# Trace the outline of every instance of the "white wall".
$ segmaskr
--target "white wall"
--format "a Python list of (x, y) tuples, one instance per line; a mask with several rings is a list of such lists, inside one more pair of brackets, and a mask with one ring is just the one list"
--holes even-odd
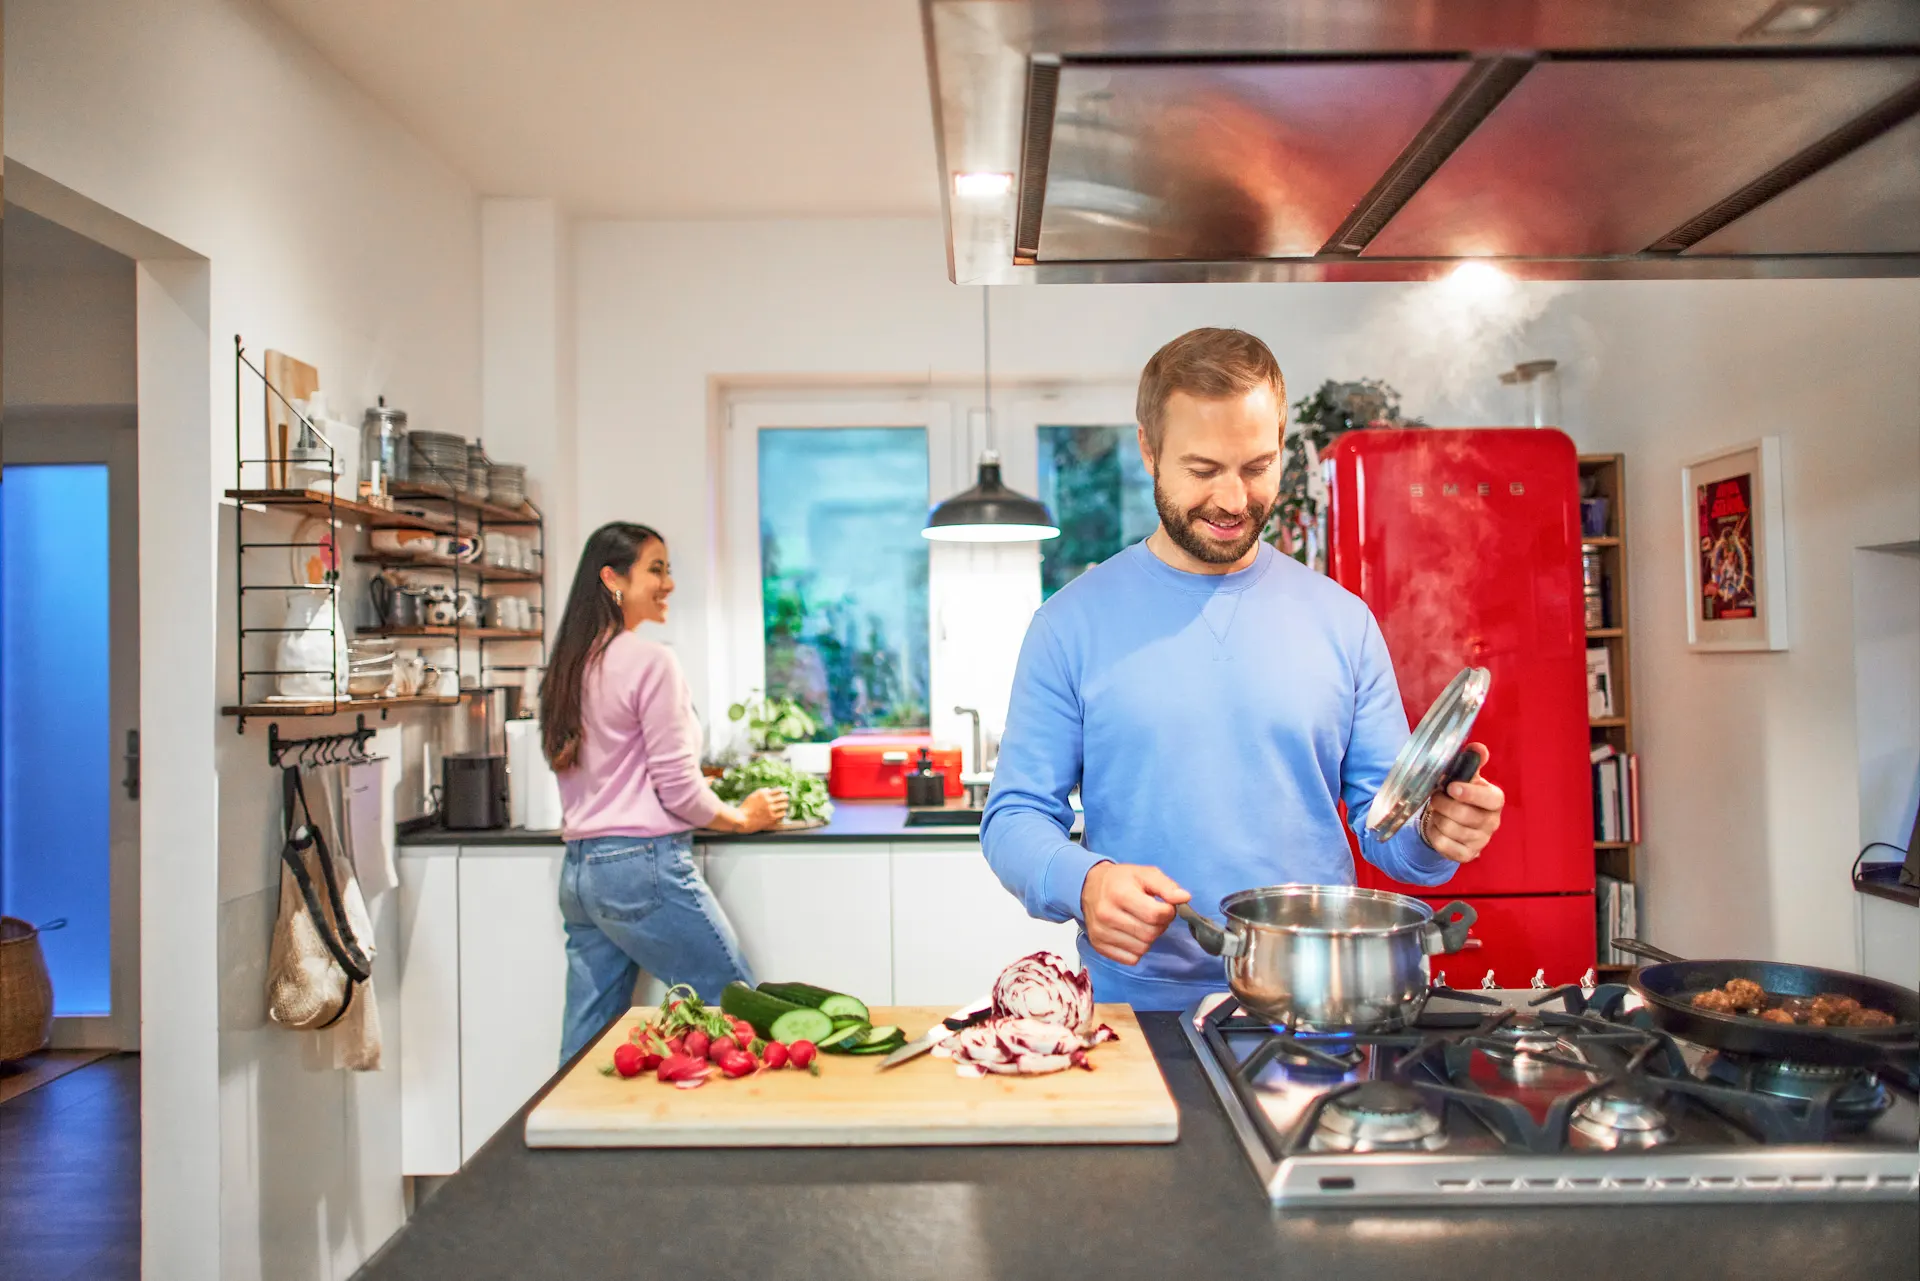
[[(1920, 512), (1920, 283), (1867, 281), (1531, 285), (1494, 298), (1462, 296), (1441, 285), (1056, 286), (1001, 289), (994, 297), (995, 376), (1130, 381), (1158, 344), (1193, 325), (1239, 325), (1262, 335), (1281, 357), (1295, 399), (1328, 377), (1382, 376), (1405, 392), (1408, 409), (1439, 425), (1478, 425), (1511, 419), (1493, 376), (1522, 357), (1557, 356), (1567, 365), (1566, 418), (1581, 447), (1629, 454), (1638, 741), (1642, 754), (1648, 932), (1679, 952), (1748, 954), (1852, 964), (1853, 910), (1845, 874), (1858, 832), (1847, 560), (1854, 545), (1914, 537)], [(921, 379), (979, 369), (978, 293), (948, 284), (937, 223), (898, 220), (735, 223), (587, 223), (577, 227), (579, 529), (616, 517), (646, 520), (669, 532), (683, 594), (671, 629), (696, 690), (710, 707), (738, 694), (709, 683), (709, 599), (719, 576), (711, 562), (710, 379), (729, 376), (789, 377), (798, 385), (844, 375)], [(1788, 654), (1700, 657), (1685, 653), (1680, 611), (1677, 461), (1682, 457), (1764, 433), (1785, 437), (1793, 649)]]
[[(1847, 969), (1857, 964), (1854, 903), (1847, 870), (1864, 840), (1859, 823), (1860, 768), (1855, 718), (1902, 718), (1912, 709), (1882, 702), (1855, 704), (1853, 594), (1854, 547), (1914, 539), (1920, 527), (1920, 281), (1799, 282), (1588, 285), (1556, 306), (1539, 322), (1544, 342), (1582, 355), (1565, 403), (1587, 446), (1626, 454), (1637, 749), (1642, 757), (1644, 928), (1661, 945), (1690, 955), (1757, 955)], [(1782, 443), (1790, 649), (1777, 653), (1691, 654), (1685, 648), (1684, 534), (1678, 473), (1681, 459), (1764, 435), (1778, 435)]]
[(4, 226), (4, 287), (0, 307), (6, 318), (5, 404), (12, 408), (67, 406), (132, 406), (135, 402), (135, 278), (133, 261), (25, 210), (8, 209)]
[[(308, 1038), (264, 1025), (261, 976), (274, 900), (276, 795), (258, 722), (241, 737), (215, 707), (231, 698), (230, 563), (218, 553), (233, 519), (215, 506), (232, 473), (233, 333), (316, 364), (334, 405), (356, 410), (382, 392), (421, 425), (473, 434), (479, 425), (479, 224), (476, 194), (259, 6), (239, 0), (7, 0), (5, 111), (10, 195), (15, 162), (204, 256), (197, 313), (180, 269), (152, 270), (141, 278), (142, 548), (158, 559), (142, 575), (167, 584), (166, 609), (143, 609), (144, 721), (152, 799), (143, 813), (145, 920), (165, 919), (163, 969), (147, 968), (143, 1073), (145, 1274), (152, 1277), (329, 1278), (347, 1276), (399, 1225), (403, 1212), (394, 1073), (348, 1076), (320, 1063)], [(166, 299), (180, 315), (174, 331), (207, 334), (204, 370), (147, 368), (148, 322), (163, 324)], [(180, 382), (173, 404), (197, 398), (203, 409), (186, 419), (149, 416), (167, 378)], [(387, 958), (395, 941), (389, 924), (378, 940)]]

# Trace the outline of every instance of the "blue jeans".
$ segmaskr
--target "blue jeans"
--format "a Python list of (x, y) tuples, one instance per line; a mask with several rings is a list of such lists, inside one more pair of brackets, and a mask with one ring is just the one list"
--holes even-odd
[(669, 986), (687, 983), (705, 1000), (716, 1001), (729, 981), (753, 982), (735, 935), (711, 889), (693, 865), (691, 832), (655, 838), (603, 837), (568, 842), (559, 885), (559, 903), (565, 924), (568, 968), (561, 1054), (563, 1064), (589, 1043), (609, 1021), (631, 1008), (633, 990), (642, 969)]

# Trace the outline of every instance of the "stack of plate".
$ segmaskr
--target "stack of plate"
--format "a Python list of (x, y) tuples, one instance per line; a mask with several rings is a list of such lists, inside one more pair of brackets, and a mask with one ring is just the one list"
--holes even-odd
[(446, 487), (463, 492), (468, 484), (468, 462), (467, 443), (463, 437), (450, 433), (427, 431), (412, 431), (407, 438), (407, 478), (411, 483)]
[(526, 466), (521, 464), (494, 463), (490, 464), (491, 501), (501, 506), (518, 509), (525, 503)]
[(486, 501), (490, 493), (489, 475), (490, 465), (482, 446), (476, 443), (467, 447), (467, 490), (472, 497), (478, 501)]

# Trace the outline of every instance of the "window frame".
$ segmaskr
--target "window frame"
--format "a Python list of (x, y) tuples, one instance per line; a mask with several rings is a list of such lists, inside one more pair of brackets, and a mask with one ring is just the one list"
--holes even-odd
[(766, 680), (758, 478), (759, 472), (758, 440), (761, 430), (836, 428), (895, 428), (924, 430), (928, 449), (929, 507), (950, 481), (952, 453), (951, 407), (946, 399), (929, 397), (850, 399), (843, 394), (831, 399), (783, 398), (779, 400), (736, 399), (728, 405), (723, 458), (720, 619), (713, 635), (722, 640), (721, 662), (715, 664), (709, 700), (711, 728), (716, 743), (730, 738), (723, 710), (753, 689), (764, 690)]
[[(713, 654), (708, 683), (709, 730), (715, 746), (735, 740), (724, 709), (752, 689), (764, 689), (766, 672), (759, 527), (758, 442), (760, 430), (893, 427), (925, 430), (928, 454), (928, 507), (973, 485), (988, 431), (978, 384), (959, 380), (930, 382), (905, 393), (898, 385), (862, 392), (852, 377), (813, 396), (802, 389), (735, 388), (726, 393), (716, 501), (717, 585), (708, 631)], [(1029, 380), (996, 387), (997, 430), (993, 432), (1005, 483), (1025, 494), (1038, 492), (1038, 426), (1115, 426), (1134, 423), (1134, 385), (1117, 379), (1072, 383)], [(937, 662), (938, 637), (930, 637), (930, 662)], [(939, 626), (930, 599), (929, 626)], [(929, 671), (929, 692), (941, 679)]]

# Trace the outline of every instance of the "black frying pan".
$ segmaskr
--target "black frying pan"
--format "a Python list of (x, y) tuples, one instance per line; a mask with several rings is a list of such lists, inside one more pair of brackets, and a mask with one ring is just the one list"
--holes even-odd
[[(1614, 947), (1658, 961), (1635, 970), (1629, 985), (1641, 997), (1658, 1028), (1708, 1048), (1815, 1064), (1871, 1066), (1896, 1046), (1911, 1046), (1920, 1036), (1920, 992), (1855, 974), (1807, 966), (1743, 960), (1685, 960), (1633, 938), (1614, 938)], [(1755, 1017), (1704, 1010), (1691, 1004), (1693, 996), (1737, 978), (1750, 979), (1771, 994), (1784, 997), (1812, 997), (1825, 993), (1844, 995), (1894, 1016), (1896, 1023), (1892, 1027), (1836, 1029), (1774, 1023)]]

